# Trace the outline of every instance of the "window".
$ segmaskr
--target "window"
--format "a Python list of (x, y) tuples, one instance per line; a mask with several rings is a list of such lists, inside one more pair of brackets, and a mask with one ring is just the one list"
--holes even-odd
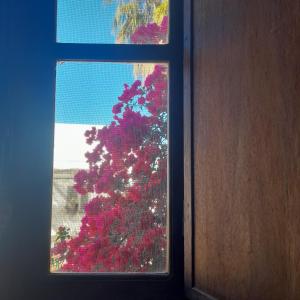
[[(94, 273), (114, 272), (131, 273), (168, 273), (169, 237), (168, 156), (168, 63), (145, 63), (137, 65), (144, 74), (136, 74), (137, 63), (94, 62), (80, 61), (58, 61), (56, 68), (56, 100), (53, 179), (52, 196), (51, 253), (51, 272)], [(87, 197), (85, 205), (80, 205), (78, 197)]]
[[(20, 5), (11, 1), (3, 6), (3, 21), (8, 31), (7, 47), (2, 56), (7, 58), (3, 65), (6, 75), (4, 82), (6, 87), (3, 91), (5, 102), (2, 120), (8, 133), (4, 152), (7, 159), (4, 165), (5, 181), (8, 189), (7, 196), (12, 207), (11, 226), (7, 226), (3, 235), (7, 242), (4, 248), (1, 262), (5, 260), (3, 270), (14, 277), (16, 282), (13, 287), (7, 278), (3, 282), (9, 299), (16, 299), (25, 294), (28, 299), (39, 299), (46, 296), (50, 299), (97, 299), (100, 294), (103, 299), (178, 299), (182, 296), (183, 279), (182, 230), (182, 79), (182, 3), (170, 0), (168, 37), (164, 39), (156, 35), (154, 41), (146, 45), (142, 30), (138, 40), (132, 41), (125, 35), (120, 35), (116, 44), (102, 40), (95, 40), (93, 35), (74, 33), (71, 40), (66, 40), (62, 29), (56, 37), (55, 23), (60, 24), (64, 18), (71, 18), (71, 29), (76, 29), (76, 18), (67, 13), (67, 7), (63, 8), (63, 13), (55, 19), (56, 5), (55, 1), (42, 2), (35, 0), (30, 0)], [(58, 112), (54, 102), (60, 83), (58, 76), (65, 70), (81, 67), (99, 66), (102, 73), (106, 66), (118, 65), (123, 67), (135, 65), (137, 72), (146, 65), (167, 66), (168, 82), (168, 163), (169, 174), (167, 182), (169, 205), (169, 214), (167, 218), (169, 251), (166, 255), (166, 264), (158, 269), (150, 272), (118, 272), (68, 273), (49, 272), (49, 237), (51, 233), (52, 184), (64, 182), (64, 200), (63, 209), (75, 218), (89, 200), (86, 195), (80, 195), (72, 190), (71, 178), (76, 175), (73, 170), (53, 172), (54, 126)], [(63, 4), (72, 5), (80, 2), (72, 0), (58, 1), (57, 9)], [(96, 28), (95, 21), (87, 15), (87, 25)], [(90, 0), (83, 3), (95, 5), (100, 2)], [(86, 82), (92, 80), (87, 77)]]
[(91, 0), (87, 1), (73, 0), (57, 0), (57, 42), (62, 43), (108, 44), (118, 43), (119, 44), (168, 44), (169, 0), (147, 0), (125, 1), (121, 0), (113, 1), (110, 0), (106, 1)]

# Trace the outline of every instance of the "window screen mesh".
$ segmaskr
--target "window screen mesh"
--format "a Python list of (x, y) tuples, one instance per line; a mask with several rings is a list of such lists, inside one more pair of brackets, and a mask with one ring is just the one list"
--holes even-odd
[(51, 252), (50, 268), (52, 272), (168, 272), (168, 193), (167, 189), (168, 173), (168, 64), (145, 64), (88, 62), (57, 62), (56, 95), (56, 112), (52, 203)]
[(168, 42), (169, 12), (169, 0), (73, 0), (57, 0), (57, 41), (61, 43), (86, 43), (97, 44), (101, 43), (110, 44), (119, 43), (150, 44), (164, 44)]

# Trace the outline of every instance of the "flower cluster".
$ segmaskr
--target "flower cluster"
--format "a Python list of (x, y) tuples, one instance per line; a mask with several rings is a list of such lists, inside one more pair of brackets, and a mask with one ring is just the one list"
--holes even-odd
[(112, 109), (114, 120), (111, 124), (100, 129), (93, 127), (85, 133), (86, 142), (94, 146), (93, 151), (86, 153), (86, 158), (89, 165), (89, 170), (80, 170), (74, 177), (74, 189), (81, 194), (90, 194), (94, 197), (85, 205), (84, 214), (79, 232), (77, 236), (59, 239), (52, 252), (57, 256), (61, 255), (62, 265), (60, 270), (68, 272), (131, 272), (158, 271), (165, 270), (166, 264), (167, 232), (166, 228), (167, 220), (167, 108), (168, 87), (166, 67), (162, 65), (156, 65), (153, 72), (147, 76), (143, 82), (137, 80), (131, 85), (124, 85), (124, 89), (117, 102)]
[(168, 24), (169, 21), (167, 16), (164, 16), (160, 25), (156, 23), (149, 23), (145, 25), (143, 25), (137, 28), (131, 37), (131, 42), (135, 44), (163, 44), (167, 42)]
[[(162, 65), (156, 65), (153, 72), (147, 76), (143, 83), (139, 80), (134, 81), (132, 85), (125, 84), (123, 92), (118, 98), (118, 102), (111, 108), (115, 119), (111, 124), (100, 129), (93, 127), (85, 133), (86, 142), (94, 146), (92, 151), (85, 154), (89, 166), (89, 170), (81, 170), (74, 176), (74, 188), (78, 193), (83, 195), (90, 194), (93, 198), (86, 203), (79, 233), (71, 238), (69, 230), (64, 227), (59, 227), (55, 245), (51, 250), (52, 260), (58, 265), (57, 269), (67, 272), (142, 272), (161, 271), (166, 269), (167, 239), (167, 150), (167, 117), (168, 87), (166, 67)], [(143, 25), (136, 29), (131, 38), (132, 43), (154, 44), (167, 42), (168, 24), (168, 16), (163, 16), (160, 25), (153, 23)]]

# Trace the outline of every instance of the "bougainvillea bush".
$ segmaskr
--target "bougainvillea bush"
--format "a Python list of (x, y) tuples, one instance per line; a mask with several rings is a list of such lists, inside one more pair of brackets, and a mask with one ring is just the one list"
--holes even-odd
[(85, 205), (84, 214), (78, 235), (73, 237), (69, 235), (67, 228), (59, 227), (56, 242), (51, 251), (52, 255), (52, 260), (59, 264), (58, 270), (65, 272), (143, 272), (166, 271), (167, 241), (167, 157), (168, 153), (167, 136), (167, 102), (168, 96), (167, 69), (165, 65), (156, 65), (154, 71), (145, 78), (144, 82), (137, 80), (131, 85), (125, 84), (123, 92), (119, 97), (118, 101), (112, 108), (114, 119), (111, 124), (100, 129), (93, 127), (85, 133), (86, 143), (93, 145), (93, 151), (86, 154), (89, 170), (79, 170), (74, 179), (75, 183), (74, 188), (81, 195), (90, 194), (93, 198)]
[[(70, 236), (70, 230), (61, 225), (58, 229), (55, 243), (51, 250), (51, 260), (52, 270), (66, 272), (162, 272), (167, 270), (168, 231), (167, 226), (167, 164), (168, 148), (167, 131), (168, 73), (167, 66), (163, 64), (156, 64), (153, 70), (143, 81), (137, 80), (130, 85), (125, 84), (123, 90), (112, 110), (114, 120), (107, 126), (98, 129), (94, 127), (85, 133), (86, 142), (93, 146), (93, 151), (85, 154), (89, 166), (88, 170), (81, 170), (74, 176), (74, 189), (81, 195), (90, 195), (90, 199), (85, 206), (79, 233), (75, 236)], [(158, 10), (156, 18), (161, 24), (151, 23), (139, 26), (130, 38), (133, 43), (163, 43), (167, 41), (168, 27), (168, 17), (161, 15)], [(166, 0), (161, 7), (162, 13), (168, 9)]]
[(154, 23), (150, 23), (145, 25), (141, 25), (141, 26), (137, 28), (131, 37), (131, 42), (137, 44), (164, 44), (167, 42), (168, 30), (168, 24), (169, 20), (167, 16), (164, 16), (162, 20), (161, 24)]

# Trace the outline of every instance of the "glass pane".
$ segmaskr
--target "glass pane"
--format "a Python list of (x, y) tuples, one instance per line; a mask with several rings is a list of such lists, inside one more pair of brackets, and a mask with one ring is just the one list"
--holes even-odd
[(120, 43), (147, 44), (164, 44), (168, 43), (169, 11), (169, 0), (57, 0), (57, 42), (64, 43), (86, 43), (97, 44), (101, 43), (110, 44)]
[(168, 99), (168, 64), (151, 64), (88, 62), (77, 62), (63, 61), (57, 63), (54, 160), (52, 200), (51, 253), (50, 272), (168, 272), (168, 195), (167, 191), (168, 157), (168, 138), (167, 115)]

